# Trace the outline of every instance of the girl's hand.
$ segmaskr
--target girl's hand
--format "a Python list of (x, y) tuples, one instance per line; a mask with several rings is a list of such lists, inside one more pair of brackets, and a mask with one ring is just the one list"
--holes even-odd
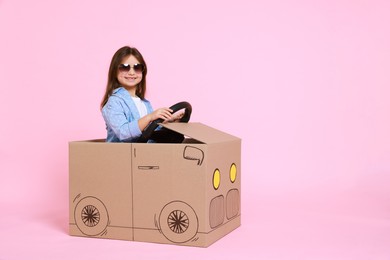
[(175, 122), (179, 122), (182, 117), (184, 116), (184, 112), (179, 112), (174, 114), (173, 114), (171, 118), (172, 119), (166, 120), (165, 119), (163, 123)]
[(150, 122), (155, 120), (157, 119), (161, 119), (165, 121), (169, 121), (173, 119), (172, 114), (173, 111), (171, 109), (167, 108), (161, 108), (157, 109), (150, 114)]
[(175, 122), (179, 122), (184, 115), (184, 112), (177, 112), (179, 113), (175, 113), (172, 117), (172, 120), (171, 121)]

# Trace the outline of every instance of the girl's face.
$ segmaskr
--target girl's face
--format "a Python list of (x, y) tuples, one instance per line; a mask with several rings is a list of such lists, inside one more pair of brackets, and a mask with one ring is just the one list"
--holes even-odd
[(142, 81), (143, 76), (142, 72), (143, 72), (144, 65), (139, 62), (134, 56), (130, 55), (130, 56), (124, 58), (119, 66), (117, 74), (117, 79), (121, 86), (122, 86), (128, 90), (135, 90), (136, 86)]

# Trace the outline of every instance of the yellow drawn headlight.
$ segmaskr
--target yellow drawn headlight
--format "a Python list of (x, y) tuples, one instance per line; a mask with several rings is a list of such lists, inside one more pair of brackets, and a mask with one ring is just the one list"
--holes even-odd
[(216, 191), (219, 188), (221, 180), (221, 175), (219, 169), (215, 169), (213, 176), (213, 186)]
[(230, 179), (232, 183), (234, 183), (236, 179), (237, 175), (237, 169), (235, 164), (234, 163), (231, 165), (230, 172)]

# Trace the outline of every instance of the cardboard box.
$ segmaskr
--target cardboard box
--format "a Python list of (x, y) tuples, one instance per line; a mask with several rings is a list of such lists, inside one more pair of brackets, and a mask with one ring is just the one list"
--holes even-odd
[(145, 143), (107, 143), (103, 140), (75, 141), (69, 143), (70, 205), (70, 235), (78, 236), (173, 244), (191, 246), (207, 247), (241, 225), (241, 139), (199, 123), (169, 123), (162, 126), (187, 136), (183, 143), (175, 144)]

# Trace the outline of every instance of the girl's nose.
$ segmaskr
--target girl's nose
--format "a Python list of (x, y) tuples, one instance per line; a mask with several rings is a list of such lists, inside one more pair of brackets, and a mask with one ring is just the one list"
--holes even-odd
[(130, 71), (129, 69), (128, 74), (132, 75), (136, 74), (135, 73), (134, 67), (130, 67)]

